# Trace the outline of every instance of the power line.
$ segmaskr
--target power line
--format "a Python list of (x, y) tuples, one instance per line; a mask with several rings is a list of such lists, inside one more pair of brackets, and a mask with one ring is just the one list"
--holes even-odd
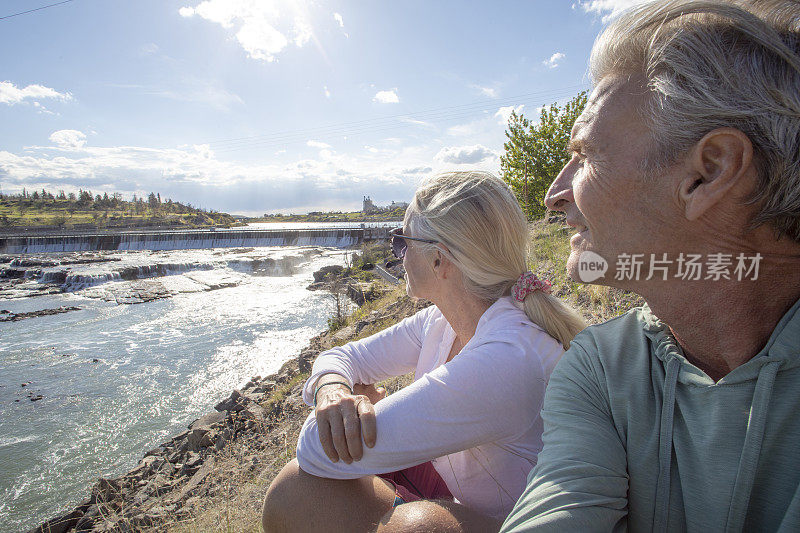
[[(211, 148), (215, 154), (220, 154), (249, 149), (285, 146), (293, 144), (306, 143), (309, 137), (308, 133), (298, 132), (282, 136), (253, 140), (217, 148), (212, 143)], [(413, 123), (404, 122), (399, 124), (379, 123), (355, 127), (337, 128), (315, 133), (316, 140), (323, 142), (335, 136), (356, 137), (367, 134), (373, 134), (410, 128), (416, 125)], [(468, 111), (459, 113), (436, 117), (435, 121), (439, 123), (468, 118), (475, 116), (476, 111)], [(565, 93), (560, 96), (568, 96), (572, 93)]]
[(0, 16), (0, 20), (6, 19), (26, 14), (38, 11), (71, 2), (74, 0), (63, 0), (63, 1), (43, 6), (33, 9), (13, 14), (1, 17)]
[(355, 126), (389, 120), (406, 118), (410, 119), (433, 118), (438, 118), (438, 115), (451, 111), (480, 108), (488, 105), (493, 106), (513, 105), (522, 99), (539, 98), (548, 98), (552, 96), (559, 96), (562, 91), (586, 88), (584, 84), (580, 84), (544, 91), (540, 91), (502, 98), (498, 100), (494, 99), (486, 99), (466, 104), (392, 115), (386, 115), (379, 117), (351, 122), (331, 124), (317, 127), (294, 130), (279, 131), (272, 134), (266, 134), (235, 138), (207, 141), (207, 143), (218, 146), (229, 143), (237, 144), (243, 141), (252, 141), (260, 139), (278, 137), (290, 134), (298, 134), (304, 132), (311, 134), (333, 128), (337, 129), (349, 126)]
[[(538, 103), (547, 98), (558, 98), (569, 96), (576, 88), (584, 88), (583, 84), (531, 93), (504, 98), (500, 100), (486, 100), (454, 106), (430, 109), (424, 111), (378, 117), (371, 119), (293, 130), (289, 130), (259, 135), (218, 140), (208, 142), (216, 154), (258, 147), (265, 147), (304, 142), (310, 137), (353, 136), (368, 133), (375, 133), (412, 126), (415, 120), (423, 122), (430, 121), (439, 123), (471, 117), (482, 111), (489, 105), (494, 107), (516, 105), (523, 103)], [(397, 125), (397, 120), (404, 123)]]

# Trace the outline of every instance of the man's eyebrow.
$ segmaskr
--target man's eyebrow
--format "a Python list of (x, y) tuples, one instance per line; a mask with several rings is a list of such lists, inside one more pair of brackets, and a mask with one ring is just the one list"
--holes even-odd
[(568, 142), (566, 147), (566, 151), (569, 156), (573, 153), (579, 153), (585, 151), (585, 144), (583, 140), (579, 137), (572, 137)]

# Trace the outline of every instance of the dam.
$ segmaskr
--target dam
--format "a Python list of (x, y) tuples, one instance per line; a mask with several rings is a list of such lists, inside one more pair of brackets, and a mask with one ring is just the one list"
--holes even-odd
[(128, 231), (83, 233), (79, 234), (17, 235), (0, 236), (0, 254), (26, 254), (33, 253), (124, 250), (137, 251), (149, 250), (154, 251), (221, 248), (289, 246), (349, 247), (364, 242), (389, 238), (390, 227), (352, 227), (293, 229), (279, 229), (215, 228), (196, 230)]

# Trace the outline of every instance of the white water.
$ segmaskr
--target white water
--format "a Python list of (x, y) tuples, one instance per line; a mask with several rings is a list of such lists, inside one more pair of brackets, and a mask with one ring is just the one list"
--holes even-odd
[[(328, 294), (306, 290), (314, 271), (327, 264), (342, 264), (342, 251), (289, 248), (258, 248), (254, 250), (197, 250), (166, 252), (114, 252), (119, 261), (71, 266), (65, 276), (66, 294), (26, 297), (23, 289), (12, 291), (14, 298), (0, 299), (0, 308), (16, 313), (62, 306), (80, 306), (83, 310), (0, 324), (0, 532), (24, 531), (87, 498), (89, 489), (99, 476), (118, 476), (133, 467), (145, 452), (182, 430), (252, 376), (273, 373), (325, 327), (330, 311)], [(173, 297), (135, 305), (117, 305), (117, 299), (143, 280), (125, 281), (119, 276), (122, 270), (129, 277), (148, 278), (177, 294)], [(53, 275), (65, 267), (42, 268), (41, 280)], [(30, 402), (29, 392), (42, 395), (42, 401)], [(236, 286), (207, 291), (223, 282)], [(32, 278), (24, 282), (32, 286), (40, 282)]]

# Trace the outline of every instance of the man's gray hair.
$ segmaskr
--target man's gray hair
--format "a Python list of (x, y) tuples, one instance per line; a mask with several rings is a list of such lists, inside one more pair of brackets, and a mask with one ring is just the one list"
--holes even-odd
[(597, 39), (591, 54), (590, 71), (595, 83), (610, 74), (645, 76), (652, 97), (643, 112), (657, 146), (644, 165), (651, 169), (664, 169), (711, 130), (722, 127), (734, 127), (746, 134), (752, 143), (759, 175), (758, 185), (748, 201), (760, 207), (752, 222), (752, 228), (768, 222), (780, 233), (800, 242), (800, 3), (792, 0), (710, 1), (673, 0), (649, 3), (628, 11), (611, 23)]

